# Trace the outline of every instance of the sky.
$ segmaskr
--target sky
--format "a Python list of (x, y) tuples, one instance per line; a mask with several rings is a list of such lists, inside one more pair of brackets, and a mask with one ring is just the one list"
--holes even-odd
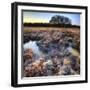
[(60, 12), (56, 13), (57, 12), (41, 12), (27, 11), (23, 11), (23, 22), (26, 23), (48, 23), (50, 21), (51, 17), (55, 15), (59, 15), (67, 17), (71, 19), (72, 23), (72, 25), (80, 25), (80, 14), (78, 13), (66, 13), (62, 12), (64, 13)]

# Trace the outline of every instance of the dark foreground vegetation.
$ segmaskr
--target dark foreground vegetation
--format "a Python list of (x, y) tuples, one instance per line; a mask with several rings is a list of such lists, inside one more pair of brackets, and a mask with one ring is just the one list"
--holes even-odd
[(79, 28), (81, 27), (77, 25), (65, 24), (56, 24), (50, 23), (52, 24), (48, 23), (24, 23), (24, 27), (60, 27), (73, 28)]

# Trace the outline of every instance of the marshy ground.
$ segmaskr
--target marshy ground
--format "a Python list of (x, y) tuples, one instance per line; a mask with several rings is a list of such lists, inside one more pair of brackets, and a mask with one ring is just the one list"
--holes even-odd
[(52, 76), (69, 75), (75, 75), (80, 74), (80, 28), (76, 27), (75, 28), (70, 27), (66, 28), (62, 27), (54, 28), (56, 27), (24, 27), (23, 38), (24, 38), (23, 45), (24, 52), (23, 53), (23, 77), (35, 77), (48, 76)]

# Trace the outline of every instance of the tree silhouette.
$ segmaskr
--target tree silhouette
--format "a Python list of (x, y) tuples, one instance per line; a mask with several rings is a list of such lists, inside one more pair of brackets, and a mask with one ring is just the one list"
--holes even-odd
[(58, 15), (54, 15), (56, 16), (53, 16), (49, 22), (49, 23), (54, 24), (62, 24), (71, 25), (72, 23), (71, 24), (71, 19), (70, 19), (67, 17)]

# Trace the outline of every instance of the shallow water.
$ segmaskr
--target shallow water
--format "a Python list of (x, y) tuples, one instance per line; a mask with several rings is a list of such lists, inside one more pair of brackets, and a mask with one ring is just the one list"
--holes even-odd
[(24, 51), (31, 48), (34, 53), (40, 56), (42, 55), (42, 53), (37, 45), (37, 41), (32, 41), (30, 40), (29, 42), (25, 43), (23, 47), (24, 47)]
[[(44, 53), (40, 50), (38, 44), (37, 46), (37, 41), (32, 41), (30, 40), (29, 42), (25, 43), (23, 47), (24, 47), (24, 51), (31, 48), (34, 53), (40, 57), (42, 57), (46, 55), (45, 53)], [(79, 56), (79, 52), (73, 48), (71, 47), (67, 47), (68, 53), (69, 51), (72, 55), (76, 56)]]

